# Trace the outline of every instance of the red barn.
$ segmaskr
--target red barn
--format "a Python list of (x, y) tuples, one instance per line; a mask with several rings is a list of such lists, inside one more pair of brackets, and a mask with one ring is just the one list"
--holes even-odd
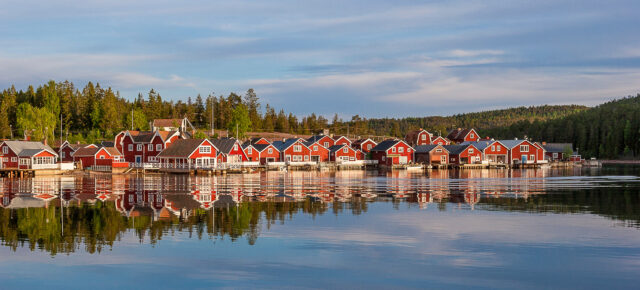
[(434, 164), (449, 164), (449, 153), (447, 149), (443, 145), (435, 144), (429, 145), (420, 145), (415, 147), (415, 160), (417, 163)]
[(204, 139), (179, 139), (174, 142), (174, 144), (161, 152), (158, 156), (162, 168), (208, 168), (216, 165), (216, 157), (218, 154), (218, 150), (211, 141)]
[(476, 129), (463, 129), (460, 128), (453, 130), (448, 134), (447, 139), (451, 140), (451, 141), (456, 143), (471, 142), (475, 142), (479, 140), (480, 140), (480, 136), (478, 134), (475, 130)]
[(402, 164), (406, 164), (412, 162), (414, 153), (412, 147), (405, 142), (401, 140), (395, 139), (389, 139), (382, 142), (377, 145), (370, 151), (372, 160), (378, 160), (378, 164), (388, 166)]
[(471, 144), (467, 144), (463, 145), (448, 145), (444, 146), (449, 153), (449, 159), (450, 163), (455, 164), (474, 164), (482, 162), (482, 151), (477, 148)]
[(324, 162), (329, 161), (329, 148), (322, 145), (321, 146), (319, 142), (304, 142), (305, 146), (306, 146), (310, 149), (311, 161), (320, 162)]
[(368, 139), (359, 139), (353, 142), (351, 146), (356, 149), (362, 151), (363, 153), (367, 153), (371, 151), (377, 144), (376, 142), (372, 140), (367, 138)]
[(238, 163), (248, 161), (248, 157), (243, 149), (241, 143), (237, 139), (233, 138), (220, 138), (216, 139), (212, 139), (211, 142), (218, 150), (218, 156), (217, 158), (219, 163)]
[(277, 141), (273, 143), (277, 147), (281, 154), (281, 160), (288, 162), (310, 162), (311, 150), (303, 143), (304, 139), (298, 138), (290, 138), (283, 142)]
[(421, 128), (420, 129), (411, 131), (407, 133), (405, 137), (405, 141), (410, 145), (412, 146), (421, 145), (427, 145), (432, 144), (431, 140), (433, 136), (434, 135), (425, 130)]
[(335, 162), (339, 162), (352, 161), (360, 160), (358, 154), (359, 150), (353, 148), (349, 146), (342, 144), (344, 145), (335, 145), (329, 148), (330, 152), (330, 160)]
[(328, 148), (334, 145), (335, 145), (335, 140), (330, 137), (326, 135), (316, 135), (311, 137), (306, 140), (308, 142), (316, 143), (321, 145), (325, 147), (326, 148)]

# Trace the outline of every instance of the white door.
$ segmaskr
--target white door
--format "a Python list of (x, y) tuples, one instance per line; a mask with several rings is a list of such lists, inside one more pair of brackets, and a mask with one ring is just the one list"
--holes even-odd
[(407, 156), (399, 156), (399, 164), (406, 164), (407, 162)]

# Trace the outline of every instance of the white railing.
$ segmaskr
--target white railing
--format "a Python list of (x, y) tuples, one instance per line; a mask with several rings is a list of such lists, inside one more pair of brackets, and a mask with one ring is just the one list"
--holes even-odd
[(365, 165), (364, 160), (360, 160), (348, 161), (338, 160), (336, 163), (340, 165)]
[(315, 165), (319, 162), (311, 161), (289, 161), (285, 164), (292, 166), (300, 166), (311, 165)]
[(260, 162), (258, 161), (246, 161), (248, 162), (243, 162), (242, 165), (244, 167), (255, 167), (260, 166)]
[(286, 164), (286, 162), (266, 162), (267, 166), (272, 166), (270, 167), (279, 166), (285, 166)]

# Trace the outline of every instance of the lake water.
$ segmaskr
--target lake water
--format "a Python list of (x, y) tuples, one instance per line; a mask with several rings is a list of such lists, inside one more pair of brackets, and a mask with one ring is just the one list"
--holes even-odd
[(132, 288), (141, 289), (233, 287), (242, 288), (542, 288), (619, 289), (640, 287), (640, 169), (623, 168), (552, 170), (488, 170), (379, 173), (360, 171), (318, 172), (265, 172), (253, 174), (218, 176), (155, 175), (139, 176), (84, 175), (25, 179), (0, 179), (0, 288)]

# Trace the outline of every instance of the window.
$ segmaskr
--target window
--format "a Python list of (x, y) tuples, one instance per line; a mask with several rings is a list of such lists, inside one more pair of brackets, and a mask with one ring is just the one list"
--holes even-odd
[(474, 134), (472, 133), (470, 133), (470, 138), (475, 138)]
[(103, 155), (101, 155), (99, 159), (105, 159), (105, 156)]
[(61, 151), (61, 158), (66, 158), (66, 154), (64, 153), (67, 153), (63, 151), (62, 153)]
[(143, 145), (142, 144), (138, 144), (137, 147), (137, 151), (142, 151), (143, 149)]
[(398, 150), (399, 153), (404, 153), (404, 147), (399, 147)]
[(351, 161), (355, 161), (355, 157), (349, 157), (350, 162)]
[(273, 149), (271, 148), (268, 149), (268, 154), (272, 154), (273, 153)]
[(247, 154), (252, 154), (252, 147), (248, 147), (247, 150)]
[(133, 144), (129, 144), (128, 147), (128, 151), (133, 151)]
[(234, 144), (233, 149), (234, 151), (238, 149), (237, 144)]
[(372, 148), (372, 144), (368, 144), (367, 146), (367, 150), (371, 150)]
[(302, 152), (302, 146), (300, 145), (294, 145), (293, 148), (294, 152)]
[(6, 157), (4, 157), (3, 160), (3, 162), (8, 162), (8, 158)]
[(305, 161), (308, 161), (309, 160), (309, 156), (307, 155), (305, 155), (304, 158)]
[(407, 148), (407, 152), (409, 153), (413, 150), (411, 148)]
[(474, 153), (474, 149), (472, 148), (469, 149), (469, 154), (473, 154)]
[(529, 145), (521, 145), (520, 147), (520, 151), (523, 152), (528, 152), (529, 150)]
[(327, 148), (329, 147), (329, 142), (324, 142), (324, 147), (328, 147)]
[(392, 152), (395, 153), (396, 152), (396, 148), (394, 147), (392, 147)]
[(156, 151), (162, 151), (162, 144), (156, 144)]
[(3, 155), (4, 154), (8, 154), (8, 147), (6, 146), (2, 148)]
[(19, 164), (20, 165), (29, 165), (30, 163), (30, 159), (26, 158), (22, 158), (18, 161), (20, 161)]
[(558, 158), (558, 153), (553, 153), (553, 158)]
[(530, 161), (535, 161), (536, 160), (535, 155), (530, 155), (529, 158)]
[(442, 149), (438, 149), (440, 148), (436, 149), (437, 154), (438, 153), (442, 152)]
[(316, 145), (314, 145), (313, 149), (314, 151), (318, 151), (318, 146)]
[(496, 149), (495, 145), (492, 145), (491, 147), (491, 151), (494, 152), (495, 152), (495, 148)]
[(343, 148), (343, 153), (348, 153), (348, 148), (346, 147)]
[(11, 162), (17, 162), (17, 160), (18, 162), (17, 157), (11, 157)]
[(426, 135), (423, 134), (421, 137), (422, 140), (426, 140)]
[(211, 147), (209, 146), (200, 146), (199, 149), (199, 153), (204, 154), (212, 153), (211, 152)]

